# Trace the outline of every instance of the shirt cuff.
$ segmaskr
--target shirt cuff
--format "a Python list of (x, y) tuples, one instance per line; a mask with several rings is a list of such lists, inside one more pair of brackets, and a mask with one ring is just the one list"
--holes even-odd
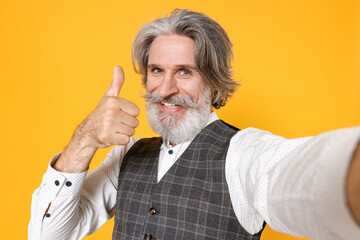
[(50, 161), (48, 168), (46, 172), (43, 177), (42, 183), (41, 185), (46, 189), (48, 201), (50, 202), (58, 196), (63, 195), (75, 196), (80, 194), (87, 172), (86, 171), (79, 173), (66, 173), (55, 170), (52, 166), (57, 160), (60, 157), (61, 153), (57, 153)]

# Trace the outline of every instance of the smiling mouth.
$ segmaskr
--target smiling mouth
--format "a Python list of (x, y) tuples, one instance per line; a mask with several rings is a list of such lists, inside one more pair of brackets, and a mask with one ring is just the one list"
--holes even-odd
[(161, 102), (161, 104), (168, 108), (175, 108), (180, 107), (178, 105), (171, 103), (165, 102)]

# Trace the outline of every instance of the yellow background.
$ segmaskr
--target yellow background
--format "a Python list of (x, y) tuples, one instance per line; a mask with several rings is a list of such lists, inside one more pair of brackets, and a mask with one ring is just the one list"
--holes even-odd
[[(133, 38), (138, 28), (144, 23), (165, 15), (175, 8), (187, 8), (203, 12), (218, 21), (227, 31), (234, 44), (235, 59), (233, 63), (236, 79), (241, 80), (242, 86), (224, 109), (217, 111), (222, 119), (240, 128), (257, 127), (290, 138), (317, 134), (328, 130), (360, 124), (360, 1), (329, 0), (319, 1), (314, 0), (276, 1), (183, 0), (89, 1), (35, 1), (1, 0), (0, 5), (0, 89), (1, 117), (0, 186), (1, 190), (0, 205), (0, 239), (26, 239), (27, 227), (30, 216), (31, 193), (38, 187), (51, 157), (65, 147), (76, 127), (95, 107), (110, 83), (112, 76), (112, 67), (117, 64), (122, 65), (126, 74), (126, 80), (120, 96), (134, 101), (141, 109), (140, 124), (135, 136), (153, 136), (146, 122), (140, 77), (132, 72), (130, 50)], [(110, 221), (94, 235), (85, 239), (111, 239), (113, 221)], [(267, 228), (262, 239), (296, 239), (289, 236), (273, 232)], [(90, 168), (98, 166), (109, 149), (98, 152)]]

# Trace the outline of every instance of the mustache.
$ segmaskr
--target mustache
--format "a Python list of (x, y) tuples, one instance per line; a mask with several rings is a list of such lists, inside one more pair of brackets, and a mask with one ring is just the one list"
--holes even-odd
[(194, 102), (193, 98), (191, 96), (187, 95), (177, 95), (164, 98), (160, 96), (157, 92), (154, 92), (150, 93), (146, 93), (144, 96), (147, 102), (152, 103), (158, 103), (165, 102), (179, 106), (191, 108), (196, 108), (200, 105), (198, 103)]

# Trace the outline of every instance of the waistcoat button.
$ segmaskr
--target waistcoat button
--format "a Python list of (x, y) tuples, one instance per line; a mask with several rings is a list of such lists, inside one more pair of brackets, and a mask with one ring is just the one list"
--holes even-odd
[(157, 214), (159, 212), (154, 208), (150, 208), (149, 213), (151, 215)]
[(152, 235), (150, 233), (146, 233), (148, 234), (145, 234), (144, 239), (149, 240), (153, 239), (152, 238)]

